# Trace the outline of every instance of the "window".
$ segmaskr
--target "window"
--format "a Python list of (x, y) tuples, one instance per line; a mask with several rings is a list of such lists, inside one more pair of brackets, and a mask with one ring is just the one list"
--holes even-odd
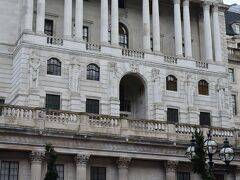
[(118, 4), (119, 8), (125, 8), (125, 0), (118, 0)]
[(58, 59), (54, 58), (52, 58), (48, 60), (47, 63), (47, 74), (61, 76), (61, 63)]
[(106, 168), (104, 167), (91, 167), (91, 180), (106, 180)]
[(234, 82), (235, 80), (234, 73), (234, 69), (233, 68), (229, 68), (228, 71), (230, 80), (232, 81), (230, 82)]
[(99, 100), (91, 99), (87, 99), (86, 102), (86, 112), (88, 113), (99, 114)]
[(240, 24), (236, 24), (235, 27), (235, 32), (236, 34), (240, 34)]
[(233, 95), (231, 96), (232, 100), (232, 111), (233, 115), (237, 115), (237, 106), (236, 99), (236, 95)]
[(177, 180), (190, 180), (190, 172), (177, 172)]
[(47, 36), (53, 36), (53, 20), (45, 19), (45, 23), (44, 32)]
[(92, 80), (99, 81), (100, 79), (100, 68), (95, 64), (89, 64), (87, 67), (87, 78), (88, 80)]
[(129, 47), (128, 42), (128, 31), (125, 25), (121, 23), (119, 23), (119, 45), (123, 48), (127, 48)]
[(2, 161), (1, 164), (0, 179), (3, 180), (18, 180), (19, 165), (18, 162), (10, 161)]
[(177, 91), (177, 78), (175, 76), (171, 75), (170, 75), (166, 77), (166, 89), (172, 91)]
[(88, 42), (89, 40), (89, 28), (87, 26), (83, 26), (83, 40), (84, 42)]
[(200, 80), (198, 83), (198, 90), (200, 95), (209, 95), (209, 93), (208, 82), (204, 80)]
[(178, 123), (178, 109), (168, 108), (167, 111), (167, 122), (172, 123)]
[(55, 165), (58, 176), (57, 180), (64, 180), (64, 165), (62, 164), (57, 164)]
[(47, 94), (46, 95), (46, 109), (56, 110), (60, 110), (60, 97), (59, 95)]
[(3, 107), (1, 106), (5, 104), (5, 100), (4, 99), (0, 99), (0, 115), (2, 115), (3, 111)]
[(240, 49), (240, 43), (237, 43), (237, 48)]
[(206, 125), (210, 126), (211, 125), (210, 123), (211, 119), (210, 121), (211, 117), (210, 119), (210, 113), (206, 112), (200, 112), (200, 125)]

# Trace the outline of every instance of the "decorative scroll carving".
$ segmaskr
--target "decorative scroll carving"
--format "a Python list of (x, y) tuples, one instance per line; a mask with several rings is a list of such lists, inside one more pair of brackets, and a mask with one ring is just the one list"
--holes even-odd
[(86, 166), (89, 160), (90, 156), (91, 155), (83, 154), (77, 154), (74, 158), (75, 161), (77, 165)]
[(41, 163), (44, 157), (45, 153), (40, 151), (34, 151), (32, 152), (31, 152), (30, 156), (31, 162), (36, 162)]
[(178, 161), (167, 161), (165, 164), (165, 166), (166, 170), (171, 171), (175, 171), (178, 165)]
[(128, 168), (131, 161), (131, 158), (125, 157), (119, 157), (117, 160), (118, 169), (119, 168), (123, 168), (127, 169)]

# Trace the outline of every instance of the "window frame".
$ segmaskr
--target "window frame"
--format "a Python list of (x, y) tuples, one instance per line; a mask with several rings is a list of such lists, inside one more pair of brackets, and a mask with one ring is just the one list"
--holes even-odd
[[(179, 123), (179, 108), (172, 107), (168, 107), (167, 110), (167, 123), (174, 124)], [(175, 112), (177, 116), (175, 117), (174, 118), (172, 114), (168, 114), (171, 112), (170, 111), (175, 111), (174, 114)]]
[[(47, 93), (46, 92), (45, 102), (45, 106), (46, 110), (61, 110), (61, 96), (59, 94)], [(47, 107), (47, 104), (49, 104), (48, 100), (50, 99), (48, 97), (50, 96), (55, 97), (59, 97), (59, 105), (48, 105)], [(58, 106), (58, 108), (48, 108), (51, 107), (55, 107), (53, 106)]]
[[(235, 94), (231, 94), (231, 98), (232, 108), (232, 113), (235, 117), (238, 113), (237, 112), (237, 95)], [(234, 97), (234, 98), (233, 99), (233, 97)]]
[(86, 70), (87, 68), (86, 77), (87, 75), (86, 79), (88, 80), (95, 81), (100, 81), (100, 68), (97, 64), (93, 63), (89, 63), (91, 64), (88, 64)]
[(235, 73), (234, 68), (230, 68), (232, 67), (228, 68), (228, 71), (229, 77), (231, 81), (231, 82), (235, 82)]
[[(200, 111), (199, 116), (199, 125), (204, 126), (211, 126), (212, 116), (211, 112), (207, 111)], [(208, 123), (204, 123), (206, 122), (205, 118), (204, 120), (201, 120), (201, 114), (206, 114), (204, 115), (208, 114), (209, 116), (209, 125)], [(202, 118), (204, 118), (203, 116)]]
[(47, 75), (56, 76), (61, 76), (62, 74), (62, 63), (58, 58), (52, 57), (53, 58), (49, 58), (47, 61)]
[[(3, 175), (4, 179), (4, 180), (8, 180), (12, 179), (17, 180), (19, 179), (19, 162), (17, 161), (1, 161), (0, 175), (0, 179), (3, 179), (1, 178), (2, 176)], [(11, 166), (12, 164), (16, 164), (17, 166), (17, 168), (13, 168), (13, 169), (17, 169), (17, 175), (15, 177), (13, 176), (15, 178), (11, 178), (11, 176), (9, 176), (14, 174), (12, 173), (11, 172)], [(6, 170), (4, 169), (3, 168), (3, 163), (9, 163), (9, 166), (7, 170), (8, 170), (8, 174), (4, 174), (2, 174), (2, 170)], [(7, 175), (7, 178), (5, 178), (5, 175)]]
[[(107, 176), (107, 168), (105, 167), (91, 166), (90, 169), (90, 180), (106, 180)], [(102, 175), (102, 174), (99, 173), (101, 173), (100, 170), (104, 170), (103, 171), (103, 177), (99, 176)], [(95, 172), (96, 169), (96, 175), (92, 174)]]
[[(168, 75), (166, 78), (166, 90), (168, 91), (172, 91), (177, 92), (178, 90), (178, 80), (176, 76), (172, 75)], [(168, 78), (172, 78), (172, 80), (170, 79)]]
[[(55, 167), (58, 174), (58, 176), (57, 180), (64, 180), (64, 169), (64, 164), (55, 164)], [(59, 171), (58, 172), (58, 168), (56, 167), (60, 167), (63, 168), (63, 171)], [(59, 172), (63, 175), (61, 177), (59, 174)]]
[[(88, 41), (89, 43), (89, 26), (84, 25), (83, 28), (83, 38), (82, 36), (83, 41), (87, 43)], [(86, 30), (86, 34), (87, 34), (85, 37), (85, 28)]]
[[(208, 81), (207, 81), (203, 79), (202, 79), (198, 81), (198, 94), (204, 96), (209, 96), (209, 85)], [(206, 83), (205, 87), (204, 84), (201, 84), (199, 83), (204, 82)], [(206, 88), (208, 89), (203, 89)]]
[[(48, 36), (54, 36), (54, 20), (53, 19), (45, 18), (44, 23), (44, 34), (46, 34)], [(52, 29), (50, 30), (46, 30), (46, 27), (47, 21), (52, 23)], [(51, 33), (50, 35), (47, 33), (45, 32), (47, 31)]]
[[(100, 114), (100, 100), (98, 99), (90, 98), (86, 98), (86, 107), (85, 109), (86, 113), (93, 114)], [(93, 106), (97, 105), (96, 106), (96, 107)], [(95, 103), (97, 104), (94, 104)]]

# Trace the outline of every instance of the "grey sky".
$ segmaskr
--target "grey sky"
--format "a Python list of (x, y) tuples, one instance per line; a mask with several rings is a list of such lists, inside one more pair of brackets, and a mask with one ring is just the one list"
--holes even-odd
[(224, 0), (225, 5), (226, 4), (230, 4), (230, 5), (235, 3), (240, 4), (240, 0)]

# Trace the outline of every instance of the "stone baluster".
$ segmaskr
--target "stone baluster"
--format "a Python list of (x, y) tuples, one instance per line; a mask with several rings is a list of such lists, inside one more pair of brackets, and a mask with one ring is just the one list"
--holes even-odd
[(30, 154), (31, 164), (31, 180), (41, 180), (41, 174), (42, 168), (41, 170), (42, 166), (42, 160), (44, 156), (44, 152), (38, 151), (34, 151)]
[(67, 39), (71, 38), (72, 34), (72, 0), (64, 0), (64, 38), (68, 38)]
[(118, 170), (118, 180), (128, 180), (128, 168), (131, 161), (131, 158), (121, 157), (120, 156), (117, 160)]
[(184, 27), (184, 37), (185, 53), (185, 57), (192, 58), (192, 50), (191, 33), (191, 26), (190, 19), (189, 4), (189, 0), (184, 0), (183, 3), (183, 11)]
[(74, 158), (74, 159), (76, 163), (76, 180), (87, 180), (87, 164), (90, 157), (90, 155), (82, 154), (77, 154)]
[(166, 173), (166, 179), (169, 180), (176, 180), (176, 170), (178, 163), (177, 161), (168, 161), (165, 163)]
[(143, 0), (142, 4), (143, 16), (143, 48), (145, 51), (149, 51), (151, 50), (150, 41), (150, 19), (149, 4), (149, 0)]
[(83, 0), (76, 0), (75, 15), (75, 39), (81, 41), (83, 40)]

